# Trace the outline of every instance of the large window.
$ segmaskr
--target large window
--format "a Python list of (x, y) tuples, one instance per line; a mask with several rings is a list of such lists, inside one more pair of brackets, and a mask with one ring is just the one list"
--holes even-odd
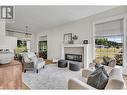
[(100, 37), (96, 38), (95, 42), (96, 46), (95, 44), (96, 48), (96, 57), (100, 57), (101, 58), (105, 56), (107, 56), (111, 58), (115, 58), (116, 60), (116, 64), (120, 66), (124, 65), (123, 64), (123, 36), (109, 36), (105, 37)]
[(123, 36), (124, 38), (123, 31), (123, 19), (118, 19), (120, 20), (116, 20), (103, 23), (97, 24), (95, 26), (95, 39), (96, 57), (97, 59), (97, 57), (102, 58), (105, 56), (112, 58), (115, 58), (116, 60), (116, 65), (122, 66), (123, 64)]

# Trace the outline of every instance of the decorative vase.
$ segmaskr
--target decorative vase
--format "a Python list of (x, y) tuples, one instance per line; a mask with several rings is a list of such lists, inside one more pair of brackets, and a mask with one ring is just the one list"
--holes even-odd
[(74, 42), (75, 41), (71, 40), (67, 43), (72, 44), (74, 44)]

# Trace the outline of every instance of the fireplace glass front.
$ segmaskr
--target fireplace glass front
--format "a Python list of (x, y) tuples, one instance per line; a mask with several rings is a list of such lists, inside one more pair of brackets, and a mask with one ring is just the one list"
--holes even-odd
[(76, 54), (65, 54), (65, 60), (73, 61), (82, 62), (82, 55)]

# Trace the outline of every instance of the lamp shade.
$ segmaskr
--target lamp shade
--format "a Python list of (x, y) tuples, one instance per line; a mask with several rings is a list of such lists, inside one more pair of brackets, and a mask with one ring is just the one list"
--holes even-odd
[(17, 46), (17, 38), (16, 37), (12, 37), (4, 36), (5, 37), (0, 36), (0, 49), (15, 49)]

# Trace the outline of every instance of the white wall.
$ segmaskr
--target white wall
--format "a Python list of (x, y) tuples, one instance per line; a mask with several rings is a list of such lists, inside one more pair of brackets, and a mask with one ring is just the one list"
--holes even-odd
[[(96, 15), (95, 15), (82, 19), (69, 23), (62, 25), (59, 26), (53, 29), (51, 29), (44, 31), (38, 30), (41, 32), (37, 34), (36, 39), (36, 47), (34, 49), (37, 53), (38, 49), (38, 41), (40, 36), (46, 36), (47, 34), (48, 48), (48, 59), (56, 58), (60, 58), (61, 56), (61, 45), (63, 42), (63, 35), (67, 33), (72, 33), (78, 35), (79, 39), (78, 37), (77, 43), (82, 43), (82, 41), (86, 39), (89, 40), (89, 43), (92, 44), (93, 38), (93, 22), (103, 19), (119, 15), (127, 13), (127, 8), (125, 7), (117, 7), (119, 8), (112, 9), (108, 11), (102, 12), (104, 13), (100, 13)], [(91, 56), (92, 55), (93, 55), (92, 53), (94, 52), (91, 52)], [(92, 51), (92, 45), (91, 47), (91, 51)], [(92, 59), (92, 56), (91, 57)]]
[(36, 38), (37, 37), (36, 33), (32, 33), (31, 40), (31, 42), (30, 47), (32, 52), (36, 52), (35, 48), (36, 49), (37, 49)]
[(4, 22), (0, 22), (0, 36), (5, 36), (5, 23)]
[(39, 39), (39, 41), (47, 41), (47, 36), (40, 36)]
[[(10, 32), (6, 31), (6, 36), (17, 37), (17, 40), (23, 40), (23, 39), (25, 36), (25, 34), (21, 33), (16, 32), (18, 33), (12, 32)], [(31, 34), (33, 35), (29, 35), (29, 37), (31, 40), (30, 45), (30, 49), (32, 50), (29, 50), (34, 52), (35, 50), (34, 51), (35, 47), (35, 41), (36, 39), (35, 38), (36, 34), (34, 33)], [(28, 45), (28, 47), (29, 47), (29, 46)]]
[(5, 22), (0, 22), (0, 48), (3, 49), (15, 49), (17, 44), (17, 38), (15, 37), (10, 37), (6, 36), (5, 26)]

